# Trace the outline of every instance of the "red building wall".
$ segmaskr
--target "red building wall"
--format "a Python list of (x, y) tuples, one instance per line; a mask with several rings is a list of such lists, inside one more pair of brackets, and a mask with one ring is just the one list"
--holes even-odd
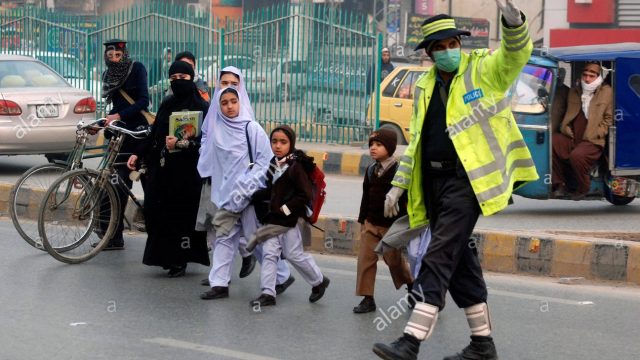
[[(626, 42), (640, 42), (640, 28), (619, 28), (616, 19), (616, 0), (592, 0), (591, 4), (582, 4), (576, 3), (576, 0), (567, 0), (567, 21), (573, 25), (581, 24), (581, 28), (559, 29), (551, 29), (550, 34), (550, 47), (560, 47), (584, 45), (606, 44)], [(599, 28), (588, 28), (589, 24), (597, 25)]]
[(550, 47), (561, 47), (582, 45), (605, 44), (628, 42), (640, 42), (640, 29), (626, 29), (552, 29), (550, 33)]
[(615, 21), (615, 0), (592, 0), (592, 4), (582, 4), (578, 3), (574, 0), (568, 0), (567, 19), (569, 23), (576, 24), (613, 24)]

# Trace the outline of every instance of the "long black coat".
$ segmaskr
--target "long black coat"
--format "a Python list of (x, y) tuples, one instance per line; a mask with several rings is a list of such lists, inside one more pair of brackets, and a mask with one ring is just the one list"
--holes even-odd
[[(148, 139), (142, 147), (137, 151), (148, 167), (145, 192), (144, 213), (148, 237), (143, 258), (143, 264), (167, 267), (194, 262), (206, 265), (210, 265), (206, 240), (206, 232), (194, 231), (198, 209), (202, 182), (197, 169), (199, 155), (200, 139), (194, 139), (188, 149), (184, 149), (179, 152), (171, 153), (164, 149), (169, 127), (169, 116), (172, 112), (186, 109), (182, 106), (173, 106), (163, 103), (157, 115), (156, 122)], [(198, 96), (196, 100), (191, 101), (187, 110), (203, 112), (203, 119), (209, 106)], [(164, 156), (164, 166), (161, 166), (161, 160)]]

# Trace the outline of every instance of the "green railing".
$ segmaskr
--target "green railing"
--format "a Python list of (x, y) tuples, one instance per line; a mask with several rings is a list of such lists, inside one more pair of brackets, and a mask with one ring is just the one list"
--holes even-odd
[(220, 19), (206, 11), (198, 14), (190, 13), (187, 8), (151, 0), (104, 16), (77, 16), (27, 7), (0, 12), (0, 30), (2, 34), (2, 52), (36, 57), (55, 69), (74, 86), (90, 90), (98, 102), (100, 115), (109, 110), (102, 100), (101, 75), (105, 68), (102, 43), (112, 37), (127, 40), (132, 58), (143, 63), (147, 69), (152, 112), (157, 109), (168, 87), (168, 64), (165, 60), (166, 49), (171, 48), (173, 57), (178, 51), (189, 50), (197, 57), (197, 71), (212, 85), (218, 70), (232, 64), (243, 70), (257, 119), (268, 131), (273, 125), (290, 124), (306, 141), (345, 143), (365, 141), (372, 127), (376, 125), (377, 111), (368, 112), (371, 91), (367, 87), (367, 77), (378, 56), (379, 40), (369, 29), (366, 16), (338, 10), (331, 6), (316, 4), (280, 4), (243, 14), (239, 20)]

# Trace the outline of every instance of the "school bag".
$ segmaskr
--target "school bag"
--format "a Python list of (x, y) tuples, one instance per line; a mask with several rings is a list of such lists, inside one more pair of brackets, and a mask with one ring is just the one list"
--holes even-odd
[(311, 224), (315, 224), (318, 219), (323, 205), (326, 199), (326, 188), (325, 175), (319, 167), (315, 163), (312, 170), (308, 172), (309, 177), (311, 181), (312, 187), (312, 197), (309, 208), (309, 213), (312, 214), (308, 216), (306, 220)]

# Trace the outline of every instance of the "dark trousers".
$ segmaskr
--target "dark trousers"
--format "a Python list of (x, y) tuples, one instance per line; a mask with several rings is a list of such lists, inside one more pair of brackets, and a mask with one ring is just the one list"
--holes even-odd
[[(128, 193), (125, 189), (125, 187), (131, 190), (133, 182), (129, 178), (130, 170), (124, 165), (116, 165), (116, 171), (118, 175), (118, 184), (115, 186), (115, 176), (113, 179), (114, 188), (119, 201), (119, 205), (120, 209), (119, 214), (118, 221), (115, 232), (109, 242), (115, 244), (122, 244), (123, 240), (124, 220), (125, 212), (128, 201)], [(100, 213), (106, 218), (110, 204), (105, 196), (101, 204), (101, 209)], [(104, 221), (99, 224), (103, 234), (107, 229), (109, 224), (105, 221)]]
[(457, 173), (441, 176), (434, 176), (425, 172), (425, 182), (423, 186), (425, 193), (432, 237), (426, 255), (422, 260), (421, 270), (414, 284), (413, 290), (422, 294), (426, 303), (443, 308), (447, 289), (459, 308), (464, 308), (487, 301), (487, 290), (477, 255), (476, 244), (470, 240), (474, 227), (480, 215), (480, 210), (477, 200), (466, 175), (463, 170)]
[(602, 154), (603, 148), (588, 141), (583, 141), (577, 142), (563, 134), (555, 133), (552, 139), (553, 152), (552, 171), (552, 183), (555, 189), (561, 186), (566, 186), (569, 167), (577, 185), (576, 193), (581, 194), (585, 194), (589, 192), (591, 180), (590, 175), (592, 168), (596, 165)]

